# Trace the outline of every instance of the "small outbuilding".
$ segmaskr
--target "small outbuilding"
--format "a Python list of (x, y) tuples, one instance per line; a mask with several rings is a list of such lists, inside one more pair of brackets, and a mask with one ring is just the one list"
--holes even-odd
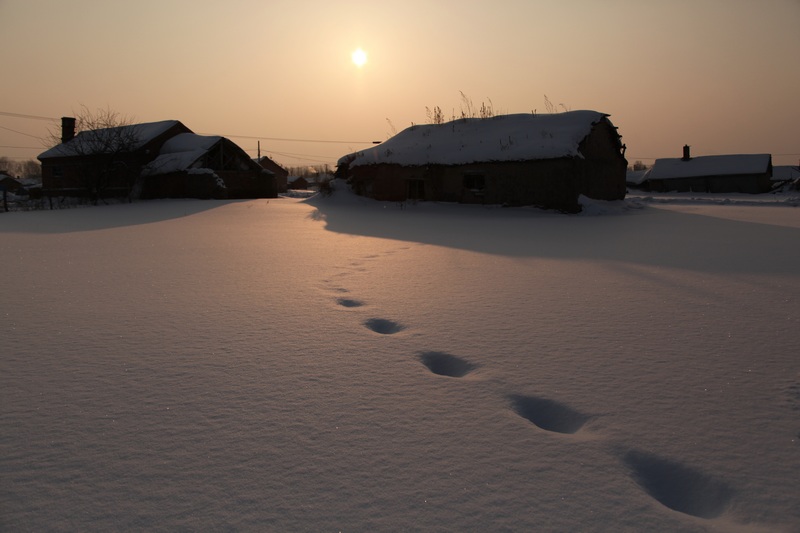
[(138, 194), (142, 198), (188, 197), (201, 198), (255, 198), (276, 197), (275, 176), (252, 159), (236, 144), (224, 137), (199, 135), (192, 133), (185, 133), (174, 136), (164, 143), (157, 157), (142, 168)]
[(683, 158), (667, 158), (657, 159), (651, 169), (646, 173), (641, 182), (641, 189), (662, 192), (698, 192), (721, 193), (735, 192), (755, 194), (769, 192), (772, 188), (772, 159), (770, 154), (740, 154), (691, 157), (690, 146), (684, 146)]
[(21, 181), (2, 171), (0, 171), (0, 192), (9, 192), (14, 194), (18, 194), (25, 193), (26, 188)]
[(800, 166), (781, 165), (773, 166), (773, 174), (772, 176), (773, 186), (785, 186), (787, 185), (796, 189), (798, 184), (800, 184)]
[(482, 118), (465, 118), (441, 124), (411, 126), (380, 145), (342, 157), (338, 163), (337, 176), (347, 179), (356, 193), (384, 201), (403, 201), (411, 199), (518, 206), (530, 205), (570, 212), (580, 212), (579, 195), (604, 200), (617, 200), (625, 197), (627, 164), (620, 136), (606, 114), (594, 111), (571, 111), (557, 114), (516, 114)]
[(305, 178), (301, 176), (293, 176), (288, 178), (288, 188), (294, 190), (305, 190), (309, 189), (309, 181)]
[(275, 176), (277, 191), (279, 193), (283, 193), (287, 192), (287, 181), (289, 172), (287, 170), (267, 156), (260, 156), (254, 160), (263, 168), (271, 172)]

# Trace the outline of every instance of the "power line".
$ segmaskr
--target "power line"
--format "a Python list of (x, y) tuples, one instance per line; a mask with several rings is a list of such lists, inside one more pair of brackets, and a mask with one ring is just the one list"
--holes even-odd
[(25, 114), (9, 112), (4, 111), (0, 111), (0, 115), (12, 117), (17, 118), (21, 118), (37, 120), (55, 121), (59, 119), (49, 117), (44, 117), (42, 116)]
[(39, 140), (41, 140), (41, 138), (37, 136), (23, 132), (9, 128), (0, 125), (0, 129), (6, 130), (15, 133), (29, 137)]
[(18, 160), (35, 160), (36, 158), (28, 156), (1, 156), (7, 159)]
[[(297, 153), (276, 151), (271, 149), (262, 147), (262, 151), (265, 152), (288, 156), (293, 156), (313, 158), (329, 158), (334, 156), (318, 154)], [(246, 148), (245, 151), (248, 152), (253, 152), (257, 151), (257, 148)]]
[(257, 140), (283, 141), (290, 142), (324, 143), (356, 144), (373, 144), (374, 141), (363, 141), (341, 140), (326, 140), (306, 139), (286, 138), (282, 138), (258, 136), (234, 135), (230, 134), (220, 134), (198, 133), (201, 135), (216, 135), (229, 138), (241, 138)]
[(313, 157), (304, 156), (301, 154), (295, 155), (291, 155), (286, 153), (276, 152), (271, 152), (270, 150), (269, 154), (273, 155), (277, 155), (301, 161), (308, 161), (317, 163), (332, 164), (332, 159), (324, 159), (326, 160), (311, 158)]
[[(221, 134), (199, 133), (201, 135), (217, 135), (232, 138), (240, 138), (260, 140), (295, 142), (322, 143), (360, 144), (372, 144), (373, 141), (332, 140), (328, 139), (308, 139), (286, 138), (259, 136), (236, 135), (230, 134)], [(0, 111), (0, 115), (4, 116), (37, 120), (56, 121), (60, 119), (51, 117), (47, 117), (36, 115), (17, 113), (4, 111)]]
[[(347, 144), (376, 144), (376, 141), (333, 140), (327, 139), (308, 139), (286, 138), (259, 136), (253, 136), (243, 135), (198, 133), (201, 135), (218, 135), (224, 137), (271, 141), (314, 143)], [(6, 116), (16, 118), (49, 121), (58, 121), (59, 119), (52, 117), (47, 117), (36, 115), (17, 113), (4, 111), (0, 111), (0, 116)], [(30, 137), (41, 140), (41, 138), (33, 135), (0, 126), (2, 129)], [(627, 156), (632, 159), (649, 160), (655, 160), (660, 158), (629, 155)], [(771, 155), (784, 157), (793, 156), (800, 156), (800, 153), (771, 154)], [(3, 148), (16, 148), (27, 149), (32, 147), (23, 147), (3, 146)], [(291, 155), (274, 152), (274, 153), (291, 157)]]

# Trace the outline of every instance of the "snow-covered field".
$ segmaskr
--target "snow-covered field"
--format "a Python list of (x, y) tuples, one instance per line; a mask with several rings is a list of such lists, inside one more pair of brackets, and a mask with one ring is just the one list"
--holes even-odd
[(21, 531), (799, 531), (800, 523), (800, 213), (797, 202), (772, 196), (765, 201), (633, 196), (623, 202), (587, 205), (584, 215), (570, 216), (536, 210), (422, 203), (414, 205), (381, 204), (339, 191), (329, 198), (234, 201), (159, 201), (72, 210), (0, 214), (2, 353), (0, 373), (0, 531)]

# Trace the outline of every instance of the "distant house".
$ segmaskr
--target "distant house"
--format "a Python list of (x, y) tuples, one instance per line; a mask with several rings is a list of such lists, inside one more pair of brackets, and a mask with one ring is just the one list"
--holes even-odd
[(21, 182), (14, 178), (4, 171), (0, 171), (0, 202), (2, 202), (2, 207), (3, 211), (8, 211), (9, 207), (8, 202), (10, 193), (14, 195), (23, 195), (27, 194), (27, 191)]
[(615, 200), (624, 198), (626, 191), (626, 162), (620, 136), (606, 114), (593, 111), (573, 111), (557, 114), (517, 114), (483, 118), (465, 118), (442, 124), (412, 126), (378, 146), (342, 157), (338, 163), (337, 176), (347, 178), (356, 193), (385, 201), (416, 199), (468, 203), (503, 204), (513, 206), (531, 205), (571, 212), (580, 211), (579, 196), (584, 195), (596, 199)]
[(645, 170), (628, 170), (626, 173), (626, 183), (628, 187), (635, 188), (641, 188), (641, 185), (645, 178), (648, 171), (647, 169)]
[(779, 183), (783, 184), (790, 183), (797, 183), (800, 178), (800, 166), (779, 165), (773, 167), (773, 172), (772, 179), (773, 183)]
[(309, 187), (309, 181), (305, 178), (301, 176), (293, 176), (288, 178), (288, 188), (294, 190), (307, 190)]
[(691, 157), (689, 146), (685, 146), (683, 158), (667, 158), (657, 159), (654, 164), (641, 181), (641, 187), (647, 190), (665, 192), (708, 192), (713, 193), (736, 192), (757, 194), (770, 191), (772, 187), (772, 174), (773, 170), (771, 154), (744, 154)]
[[(209, 175), (214, 173), (214, 197), (245, 198), (276, 196), (274, 177), (251, 160), (243, 150), (227, 139), (220, 137), (204, 137), (193, 134), (190, 129), (177, 120), (171, 120), (84, 131), (75, 136), (75, 118), (65, 117), (62, 121), (62, 143), (38, 155), (42, 166), (42, 193), (49, 196), (134, 197), (140, 194), (147, 198), (164, 197), (209, 197)], [(156, 183), (163, 178), (164, 184)]]
[(9, 192), (14, 194), (25, 193), (25, 187), (21, 181), (13, 177), (5, 171), (0, 171), (0, 192)]
[(287, 185), (288, 171), (265, 155), (255, 159), (255, 160), (261, 167), (273, 173), (275, 177), (277, 190), (278, 193), (285, 193), (287, 190)]

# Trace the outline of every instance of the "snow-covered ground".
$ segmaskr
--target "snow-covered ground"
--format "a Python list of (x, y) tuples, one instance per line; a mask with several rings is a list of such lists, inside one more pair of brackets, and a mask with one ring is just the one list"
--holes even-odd
[(81, 209), (0, 214), (3, 334), (0, 340), (0, 531), (242, 530), (274, 531), (799, 531), (800, 517), (800, 210), (783, 197), (764, 203), (635, 195), (622, 202), (587, 204), (584, 214), (568, 216), (536, 210), (422, 203), (401, 206), (356, 198), (339, 189), (331, 198), (236, 201), (159, 201)]

